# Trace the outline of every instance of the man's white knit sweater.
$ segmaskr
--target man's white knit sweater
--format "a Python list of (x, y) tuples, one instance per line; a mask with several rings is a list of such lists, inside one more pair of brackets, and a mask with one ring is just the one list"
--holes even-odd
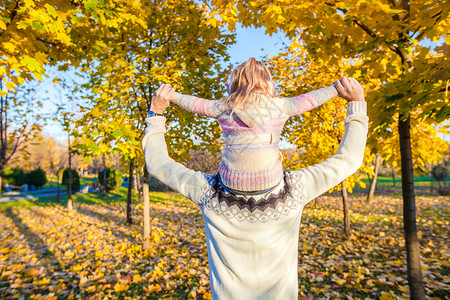
[(337, 153), (321, 163), (296, 171), (285, 172), (284, 180), (269, 194), (243, 198), (224, 192), (216, 182), (216, 175), (209, 175), (191, 170), (171, 159), (168, 155), (164, 137), (165, 130), (165, 118), (159, 116), (147, 118), (146, 134), (142, 142), (147, 166), (149, 173), (194, 202), (198, 204), (203, 214), (210, 270), (211, 291), (214, 299), (298, 299), (298, 246), (299, 226), (303, 207), (310, 201), (339, 183), (358, 170), (362, 163), (366, 140), (368, 121), (366, 114), (367, 104), (363, 100), (348, 103), (345, 133)]

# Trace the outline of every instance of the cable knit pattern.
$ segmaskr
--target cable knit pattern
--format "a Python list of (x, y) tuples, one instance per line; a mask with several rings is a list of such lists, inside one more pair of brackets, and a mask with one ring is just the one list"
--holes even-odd
[(224, 99), (214, 101), (176, 93), (171, 101), (189, 111), (217, 119), (222, 129), (226, 142), (219, 170), (223, 183), (230, 188), (241, 191), (253, 191), (262, 190), (272, 187), (282, 180), (283, 175), (281, 157), (278, 147), (279, 137), (285, 123), (290, 116), (297, 115), (314, 108), (337, 96), (337, 90), (332, 86), (290, 98), (272, 98), (258, 94), (254, 94), (244, 109), (236, 108), (233, 114), (225, 108)]
[(209, 263), (211, 291), (213, 299), (244, 299), (248, 300), (265, 299), (284, 299), (291, 300), (298, 299), (298, 253), (300, 221), (303, 209), (307, 203), (341, 182), (360, 168), (363, 159), (368, 125), (365, 102), (352, 102), (348, 104), (345, 132), (336, 154), (321, 163), (296, 171), (285, 172), (280, 183), (270, 192), (266, 194), (249, 196), (236, 196), (225, 192), (217, 183), (217, 174), (209, 175), (193, 171), (174, 161), (168, 155), (165, 139), (165, 118), (160, 116), (147, 118), (147, 126), (142, 144), (144, 149), (146, 165), (149, 173), (197, 204), (201, 210), (205, 232)]

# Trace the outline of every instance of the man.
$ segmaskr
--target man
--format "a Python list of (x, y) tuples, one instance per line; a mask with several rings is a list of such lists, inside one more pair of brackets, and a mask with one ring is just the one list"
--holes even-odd
[(361, 85), (354, 78), (344, 78), (334, 84), (340, 97), (349, 100), (344, 136), (336, 154), (319, 164), (296, 171), (285, 172), (284, 179), (268, 194), (247, 196), (235, 195), (224, 190), (215, 174), (211, 175), (193, 171), (169, 158), (164, 138), (165, 126), (164, 109), (169, 106), (174, 90), (170, 85), (164, 84), (155, 92), (147, 121), (146, 133), (142, 142), (148, 172), (201, 207), (204, 222), (210, 270), (211, 291), (214, 299), (298, 299), (298, 273), (297, 275), (299, 226), (303, 208), (307, 203), (334, 186), (358, 170), (362, 163), (368, 126), (367, 107)]

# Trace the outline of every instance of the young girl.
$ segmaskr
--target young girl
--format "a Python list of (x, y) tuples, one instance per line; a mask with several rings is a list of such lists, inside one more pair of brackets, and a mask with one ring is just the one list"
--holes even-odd
[(249, 60), (235, 68), (231, 73), (227, 87), (229, 96), (220, 100), (213, 101), (175, 93), (171, 101), (189, 111), (217, 119), (223, 131), (226, 143), (219, 169), (220, 180), (226, 190), (234, 194), (244, 194), (251, 195), (269, 193), (283, 179), (282, 155), (278, 149), (279, 136), (285, 123), (289, 117), (303, 113), (320, 105), (338, 95), (334, 85), (292, 98), (286, 98), (276, 97), (274, 85), (270, 73), (263, 63), (258, 61), (254, 57)]

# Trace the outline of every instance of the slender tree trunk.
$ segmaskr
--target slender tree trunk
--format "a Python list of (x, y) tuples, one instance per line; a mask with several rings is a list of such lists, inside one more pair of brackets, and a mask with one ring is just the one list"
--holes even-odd
[(366, 173), (368, 179), (369, 185), (370, 187), (372, 184), (372, 179), (370, 175), (368, 174), (370, 173)]
[(0, 172), (0, 196), (2, 193), (2, 185), (3, 181), (2, 174), (2, 169)]
[(144, 203), (143, 196), (143, 189), (141, 181), (141, 177), (140, 172), (137, 172), (137, 177), (138, 191), (139, 199), (139, 203), (142, 204)]
[(440, 195), (444, 195), (445, 193), (444, 194), (445, 189), (445, 185), (441, 186), (441, 185), (440, 181), (437, 181), (437, 186), (438, 184), (437, 190), (438, 188), (438, 192)]
[(102, 156), (103, 164), (103, 195), (105, 198), (107, 194), (106, 179), (106, 168), (105, 159), (105, 155), (103, 152)]
[(143, 245), (143, 249), (145, 250), (149, 250), (151, 245), (151, 218), (150, 213), (149, 192), (149, 188), (148, 183), (149, 173), (148, 173), (146, 165), (144, 167), (143, 192), (144, 204), (144, 212), (143, 210), (144, 216), (143, 215), (144, 223), (144, 228)]
[(394, 187), (396, 186), (396, 182), (395, 169), (393, 165), (392, 167), (392, 174), (391, 172), (392, 176), (393, 186)]
[(134, 193), (138, 193), (139, 191), (139, 187), (138, 189), (139, 184), (138, 179), (139, 178), (137, 169), (135, 167), (134, 172), (134, 178), (133, 176), (134, 183), (133, 185)]
[(348, 203), (348, 197), (347, 190), (345, 184), (345, 180), (341, 182), (341, 193), (343, 205), (344, 219), (344, 233), (347, 239), (348, 238), (350, 237), (350, 221)]
[(406, 251), (407, 257), (407, 272), (410, 291), (410, 296), (412, 300), (425, 299), (425, 291), (422, 279), (420, 256), (420, 247), (417, 234), (416, 217), (415, 197), (413, 175), (413, 168), (411, 147), (410, 124), (410, 116), (408, 115), (406, 120), (402, 120), (403, 116), (401, 114), (398, 127), (400, 142), (401, 162), (403, 205), (403, 213)]
[[(430, 193), (433, 193), (433, 180), (432, 171), (430, 171)], [(432, 170), (432, 167), (431, 168)]]
[(67, 208), (70, 214), (73, 210), (73, 204), (71, 194), (72, 196), (72, 167), (71, 160), (72, 156), (70, 150), (70, 138), (69, 141), (69, 180), (67, 192), (68, 196)]
[(377, 179), (381, 162), (381, 156), (378, 154), (377, 154), (375, 159), (375, 163), (374, 176), (373, 176), (369, 191), (367, 201), (371, 201), (374, 197), (375, 192), (377, 183)]
[(126, 219), (126, 223), (128, 224), (132, 224), (132, 218), (131, 207), (132, 201), (133, 185), (134, 175), (133, 177), (134, 167), (134, 160), (130, 160), (129, 169), (128, 191), (127, 196), (127, 202)]

